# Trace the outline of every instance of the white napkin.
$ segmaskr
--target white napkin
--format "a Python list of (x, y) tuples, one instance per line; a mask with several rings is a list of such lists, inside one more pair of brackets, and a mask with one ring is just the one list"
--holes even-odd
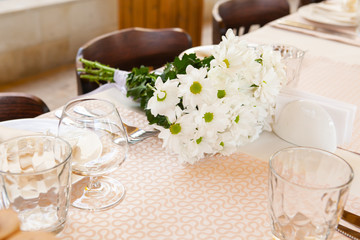
[(277, 120), (282, 108), (288, 103), (297, 100), (309, 100), (321, 106), (326, 110), (333, 120), (335, 125), (337, 138), (337, 146), (348, 143), (352, 140), (351, 139), (357, 106), (355, 105), (339, 101), (321, 96), (313, 94), (296, 89), (284, 87), (281, 91), (278, 97), (276, 110), (275, 117), (275, 121)]
[(116, 83), (107, 83), (100, 86), (94, 90), (88, 93), (81, 95), (81, 97), (84, 97), (93, 95), (93, 94), (102, 92), (108, 89), (114, 88), (118, 88), (124, 96), (125, 94), (126, 96), (126, 80), (127, 76), (130, 72), (116, 69), (114, 73), (114, 77), (113, 78), (115, 82)]

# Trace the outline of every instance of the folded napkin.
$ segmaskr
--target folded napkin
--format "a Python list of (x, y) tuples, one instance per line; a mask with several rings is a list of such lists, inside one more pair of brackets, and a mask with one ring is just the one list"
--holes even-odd
[(307, 100), (319, 105), (325, 109), (332, 119), (334, 123), (336, 131), (337, 146), (348, 143), (351, 141), (356, 112), (357, 108), (356, 105), (351, 104), (336, 100), (328, 98), (307, 92), (297, 89), (284, 87), (281, 91), (278, 97), (275, 115), (275, 121), (277, 121), (282, 109), (289, 103), (293, 101), (300, 100)]
[(13, 128), (11, 128), (0, 125), (0, 143), (12, 138), (28, 135), (31, 135), (38, 134), (40, 133), (35, 133), (31, 131), (22, 130)]
[[(347, 27), (330, 25), (311, 22), (301, 17), (296, 13), (295, 14), (289, 15), (269, 23), (270, 26), (291, 31), (302, 33), (310, 35), (317, 37), (348, 44), (360, 47), (360, 37), (358, 36), (356, 37), (356, 27)], [(330, 34), (322, 32), (305, 29), (286, 25), (279, 23), (284, 20), (302, 23), (311, 25), (332, 30), (350, 34), (354, 36), (354, 39), (334, 34)]]
[(332, 1), (324, 1), (319, 3), (310, 5), (312, 6), (313, 13), (321, 16), (322, 17), (330, 19), (330, 20), (339, 22), (340, 24), (343, 23), (353, 24), (355, 25), (357, 20), (356, 17), (356, 12), (352, 12), (346, 11), (341, 3), (342, 2)]

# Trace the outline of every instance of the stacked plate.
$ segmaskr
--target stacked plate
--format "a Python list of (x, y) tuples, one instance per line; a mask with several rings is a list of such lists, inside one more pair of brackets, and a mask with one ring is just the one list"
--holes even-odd
[(346, 11), (342, 3), (341, 2), (332, 0), (333, 1), (323, 1), (323, 2), (306, 5), (298, 9), (298, 13), (300, 16), (308, 20), (320, 23), (339, 26), (349, 27), (353, 27), (357, 25), (356, 15), (356, 11), (354, 12)]

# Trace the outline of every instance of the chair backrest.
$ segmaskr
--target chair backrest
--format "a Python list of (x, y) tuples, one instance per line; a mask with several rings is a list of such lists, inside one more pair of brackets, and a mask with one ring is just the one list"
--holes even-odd
[[(212, 31), (213, 44), (218, 44), (221, 40), (221, 36), (225, 35), (226, 31), (230, 28), (234, 29), (237, 35), (245, 34), (248, 33), (253, 25), (257, 25), (261, 27), (270, 22), (289, 14), (289, 6), (286, 0), (219, 0), (214, 6), (212, 10), (212, 18), (213, 24)], [(300, 0), (300, 6), (306, 5), (312, 3), (317, 3), (323, 0)]]
[(24, 118), (32, 118), (38, 116), (47, 112), (49, 112), (49, 108), (41, 99), (36, 96), (27, 93), (13, 92), (2, 92), (0, 95), (0, 121)]
[(243, 34), (248, 33), (251, 26), (254, 25), (258, 25), (262, 26), (271, 21), (289, 14), (289, 8), (286, 0), (219, 0), (214, 6), (212, 11), (213, 25), (213, 43), (218, 44), (221, 40), (221, 36), (223, 36), (229, 28), (234, 29), (237, 35), (240, 35), (241, 28), (243, 28)]
[[(98, 37), (88, 42), (79, 49), (76, 58), (76, 68), (82, 67), (82, 63), (77, 60), (81, 57), (90, 60), (99, 62), (121, 70), (131, 71), (133, 67), (147, 66), (155, 69), (161, 67), (168, 62), (173, 61), (175, 57), (185, 50), (192, 47), (191, 36), (181, 29), (177, 28), (157, 29), (134, 28), (130, 28), (112, 32)], [(78, 94), (83, 94), (91, 91), (99, 86), (95, 83), (80, 78), (80, 72), (77, 72)]]

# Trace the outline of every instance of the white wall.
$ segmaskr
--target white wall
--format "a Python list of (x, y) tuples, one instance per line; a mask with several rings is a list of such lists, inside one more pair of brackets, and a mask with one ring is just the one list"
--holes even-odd
[(9, 82), (63, 65), (75, 62), (76, 53), (79, 47), (91, 38), (118, 28), (118, 9), (117, 0), (4, 0), (0, 2), (0, 84)]

